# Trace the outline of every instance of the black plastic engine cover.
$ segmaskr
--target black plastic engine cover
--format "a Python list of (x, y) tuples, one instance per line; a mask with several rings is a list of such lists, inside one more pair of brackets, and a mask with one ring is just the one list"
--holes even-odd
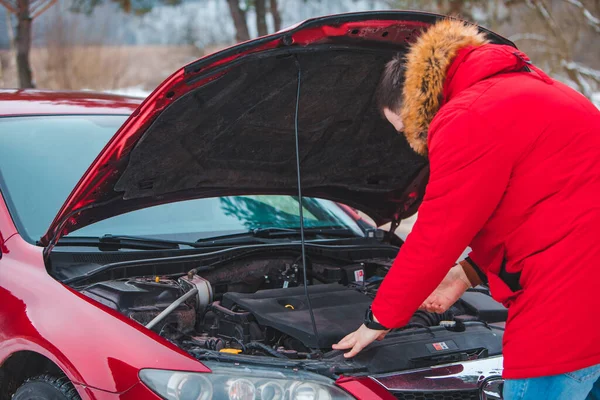
[(127, 315), (130, 310), (138, 311), (140, 309), (147, 308), (160, 310), (165, 308), (183, 294), (182, 289), (173, 280), (162, 280), (158, 283), (148, 279), (130, 279), (126, 280), (107, 281), (94, 284), (86, 288), (82, 293), (107, 306)]
[[(81, 292), (85, 295), (135, 320), (144, 326), (184, 293), (175, 281), (168, 279), (163, 279), (158, 282), (148, 278), (132, 278), (134, 279), (109, 281), (93, 284)], [(196, 320), (196, 310), (184, 303), (176, 309), (154, 328), (158, 330), (167, 324), (175, 324), (180, 331), (187, 331), (193, 328)]]
[(460, 300), (465, 307), (467, 312), (481, 320), (491, 323), (506, 321), (508, 317), (508, 309), (501, 304), (497, 302), (491, 297), (485, 294), (476, 292), (467, 292), (462, 295)]
[(469, 360), (502, 354), (502, 342), (503, 332), (500, 328), (489, 327), (479, 322), (466, 323), (465, 330), (460, 332), (454, 332), (442, 327), (433, 327), (427, 330), (423, 329), (417, 330), (396, 331), (389, 333), (383, 341), (377, 341), (368, 346), (352, 359), (345, 359), (342, 351), (332, 351), (324, 355), (326, 359), (342, 363), (349, 367), (363, 368), (370, 374), (378, 374)]
[(299, 340), (306, 346), (312, 348), (329, 348), (350, 332), (356, 330), (364, 320), (365, 312), (372, 300), (367, 296), (355, 290), (347, 288), (339, 284), (322, 284), (308, 287), (310, 299), (319, 337), (318, 342), (314, 334), (305, 294), (303, 287), (266, 290), (251, 294), (239, 293), (227, 293), (223, 295), (222, 306), (230, 309), (236, 304), (251, 313), (260, 325), (271, 327)]

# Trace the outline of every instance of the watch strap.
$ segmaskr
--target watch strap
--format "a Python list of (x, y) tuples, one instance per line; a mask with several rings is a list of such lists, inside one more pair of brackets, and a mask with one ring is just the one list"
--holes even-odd
[(374, 320), (373, 315), (371, 308), (372, 307), (369, 307), (366, 313), (364, 324), (367, 328), (375, 330), (390, 330), (390, 328), (388, 328), (379, 323)]

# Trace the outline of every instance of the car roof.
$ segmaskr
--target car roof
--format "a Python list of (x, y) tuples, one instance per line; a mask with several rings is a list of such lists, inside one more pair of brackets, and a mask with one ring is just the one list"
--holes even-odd
[(102, 114), (130, 115), (143, 100), (142, 98), (130, 97), (111, 94), (82, 91), (61, 91), (18, 89), (12, 90), (2, 89), (0, 93), (0, 117), (35, 115), (53, 115)]

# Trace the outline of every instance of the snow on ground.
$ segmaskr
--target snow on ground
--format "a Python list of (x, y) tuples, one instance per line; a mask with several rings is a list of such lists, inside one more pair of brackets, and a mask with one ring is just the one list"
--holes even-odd
[(600, 92), (597, 92), (592, 95), (592, 100), (599, 109), (600, 109)]
[(145, 98), (152, 92), (147, 90), (140, 86), (136, 86), (132, 87), (110, 90), (103, 91), (106, 93), (134, 97)]

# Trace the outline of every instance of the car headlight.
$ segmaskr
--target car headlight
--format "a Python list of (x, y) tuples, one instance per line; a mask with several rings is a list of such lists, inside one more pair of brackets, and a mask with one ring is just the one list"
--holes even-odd
[(335, 386), (333, 381), (316, 374), (300, 371), (291, 371), (258, 367), (234, 366), (211, 363), (204, 364), (211, 369), (212, 373), (197, 373), (148, 369), (141, 370), (139, 376), (143, 383), (166, 400), (325, 400), (348, 400), (354, 398), (341, 389)]

